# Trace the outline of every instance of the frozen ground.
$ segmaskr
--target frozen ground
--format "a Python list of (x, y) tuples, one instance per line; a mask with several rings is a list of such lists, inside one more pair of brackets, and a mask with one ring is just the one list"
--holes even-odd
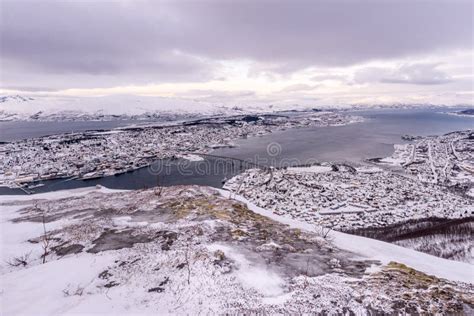
[[(469, 314), (473, 308), (472, 265), (438, 258), (383, 242), (334, 232), (328, 234), (316, 226), (277, 215), (256, 206), (239, 196), (230, 197), (228, 192), (194, 185), (133, 191), (111, 191), (101, 187), (28, 196), (1, 196), (1, 310), (4, 315), (113, 314), (149, 314), (300, 313), (459, 313)], [(49, 244), (42, 264), (45, 241)]]

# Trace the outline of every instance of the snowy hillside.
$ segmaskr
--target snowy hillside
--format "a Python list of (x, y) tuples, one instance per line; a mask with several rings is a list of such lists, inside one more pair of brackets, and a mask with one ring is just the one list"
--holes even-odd
[(283, 103), (269, 104), (256, 102), (251, 104), (227, 103), (223, 104), (204, 102), (198, 100), (150, 96), (120, 95), (92, 97), (44, 96), (32, 96), (9, 95), (0, 97), (0, 121), (27, 120), (53, 121), (86, 120), (148, 119), (161, 120), (170, 120), (189, 117), (217, 115), (229, 115), (247, 113), (266, 113), (282, 111), (296, 111), (320, 109), (341, 109), (392, 108), (403, 109), (419, 107), (440, 107), (439, 105), (423, 104), (325, 104), (321, 105), (316, 102), (312, 105), (304, 104), (291, 104)]
[(147, 96), (119, 95), (96, 97), (78, 97), (56, 96), (33, 97), (17, 95), (0, 96), (0, 121), (27, 120), (53, 121), (84, 120), (150, 119), (169, 120), (187, 117), (218, 115), (230, 115), (246, 113), (263, 113), (290, 110), (310, 110), (313, 108), (303, 105), (287, 105), (283, 104), (277, 105), (255, 104), (247, 105), (223, 104), (211, 103), (187, 99)]
[(135, 191), (115, 191), (99, 187), (26, 196), (0, 196), (2, 234), (0, 272), (2, 280), (0, 294), (2, 312), (8, 315), (56, 315), (87, 314), (106, 315), (169, 314), (403, 314), (468, 314), (472, 309), (472, 265), (439, 258), (387, 243), (339, 233), (322, 234), (316, 226), (289, 219), (257, 207), (239, 196), (229, 197), (229, 192), (194, 186), (179, 186)]
[(205, 115), (212, 115), (240, 113), (239, 109), (201, 102), (174, 98), (152, 97), (125, 95), (97, 97), (26, 97), (18, 95), (0, 97), (0, 120), (94, 120), (127, 119), (131, 118), (140, 119), (180, 116)]

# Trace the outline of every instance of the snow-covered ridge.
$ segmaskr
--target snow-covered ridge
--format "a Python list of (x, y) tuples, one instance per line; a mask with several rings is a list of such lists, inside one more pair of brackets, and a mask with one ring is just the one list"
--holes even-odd
[(119, 95), (92, 97), (47, 96), (35, 97), (16, 95), (0, 96), (0, 121), (29, 120), (49, 121), (88, 120), (111, 120), (128, 119), (145, 120), (149, 119), (164, 120), (170, 120), (191, 117), (218, 115), (233, 115), (247, 113), (265, 113), (292, 110), (292, 111), (313, 110), (314, 107), (298, 105), (268, 105), (264, 104), (244, 105), (243, 106), (205, 102), (196, 100), (179, 98), (150, 96)]
[(31, 120), (49, 121), (92, 120), (108, 120), (131, 119), (143, 120), (152, 119), (170, 120), (193, 116), (218, 115), (230, 115), (246, 113), (266, 113), (284, 111), (298, 111), (320, 109), (379, 109), (383, 108), (400, 109), (407, 109), (419, 107), (432, 108), (445, 107), (445, 105), (419, 104), (341, 104), (319, 105), (315, 104), (311, 106), (299, 104), (269, 104), (256, 102), (251, 104), (226, 104), (205, 102), (200, 100), (171, 97), (125, 95), (98, 96), (92, 97), (54, 96), (35, 96), (8, 95), (0, 97), (0, 121)]
[(62, 120), (103, 120), (126, 119), (155, 119), (185, 116), (208, 115), (231, 114), (240, 113), (239, 109), (209, 103), (173, 98), (124, 95), (116, 96), (92, 97), (24, 97), (16, 94), (15, 96), (4, 96), (0, 98), (0, 120), (41, 120), (45, 121)]

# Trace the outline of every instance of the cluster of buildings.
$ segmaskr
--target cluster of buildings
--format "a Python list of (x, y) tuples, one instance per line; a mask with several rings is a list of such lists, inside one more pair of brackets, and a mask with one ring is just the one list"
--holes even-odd
[(390, 157), (381, 160), (380, 163), (393, 165), (402, 167), (409, 174), (414, 175), (423, 182), (445, 185), (468, 184), (474, 182), (474, 130), (462, 131), (454, 132), (440, 136), (431, 136), (418, 138), (412, 143), (396, 146), (394, 154)]
[(263, 208), (270, 209), (277, 214), (344, 231), (368, 227), (382, 227), (412, 219), (436, 217), (455, 218), (471, 216), (474, 209), (472, 198), (459, 195), (438, 185), (420, 182), (416, 178), (372, 167), (353, 168), (349, 166), (328, 165), (331, 169), (324, 166), (267, 170), (251, 169), (231, 179), (225, 184), (225, 188), (245, 197)]
[(311, 114), (285, 116), (281, 115), (253, 116), (244, 116), (197, 120), (171, 126), (148, 126), (118, 129), (104, 132), (95, 131), (48, 136), (0, 144), (0, 185), (12, 187), (22, 187), (41, 180), (76, 177), (84, 179), (101, 177), (131, 171), (148, 165), (158, 159), (176, 157), (189, 152), (207, 152), (215, 148), (232, 145), (232, 140), (244, 137), (267, 134), (275, 130), (295, 127), (337, 125), (358, 121), (358, 118), (331, 112), (316, 112)]

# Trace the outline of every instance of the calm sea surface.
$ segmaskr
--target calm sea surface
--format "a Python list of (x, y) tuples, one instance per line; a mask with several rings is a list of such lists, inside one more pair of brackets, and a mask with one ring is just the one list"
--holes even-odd
[[(389, 156), (393, 151), (393, 144), (402, 143), (401, 136), (406, 134), (423, 136), (442, 134), (454, 131), (474, 128), (474, 118), (443, 114), (438, 110), (421, 110), (379, 110), (350, 112), (364, 117), (366, 121), (345, 126), (300, 128), (276, 132), (269, 135), (237, 140), (238, 147), (221, 149), (214, 151), (215, 155), (230, 157), (258, 163), (262, 165), (277, 165), (300, 164), (317, 161), (334, 161), (359, 163), (368, 158)], [(99, 184), (110, 188), (125, 189), (133, 189), (163, 185), (194, 184), (221, 187), (223, 179), (231, 177), (249, 166), (237, 160), (226, 160), (215, 158), (208, 158), (202, 162), (191, 162), (183, 160), (172, 161), (168, 160), (157, 161), (151, 168), (144, 168), (120, 175), (91, 180), (59, 180), (45, 181), (43, 187), (33, 189), (36, 193), (95, 185)], [(2, 122), (0, 126), (0, 140), (9, 140), (42, 135), (46, 135), (70, 131), (71, 125), (65, 131), (63, 123), (54, 123), (22, 122), (18, 125), (12, 122)], [(79, 124), (74, 126), (74, 131), (93, 129), (107, 129), (132, 123), (134, 122), (73, 122)], [(0, 188), (0, 194), (23, 194), (23, 191)], [(7, 128), (13, 128), (3, 135)]]
[[(222, 149), (214, 152), (219, 155), (248, 159), (257, 157), (263, 161), (266, 159), (277, 164), (284, 160), (296, 159), (303, 163), (308, 160), (359, 162), (365, 158), (382, 157), (390, 155), (393, 151), (393, 144), (402, 143), (401, 136), (406, 134), (423, 136), (443, 134), (454, 131), (468, 129), (474, 129), (474, 117), (467, 117), (444, 114), (438, 110), (380, 110), (348, 112), (366, 118), (365, 122), (342, 126), (293, 129), (259, 137), (236, 141), (239, 146), (237, 149)], [(267, 147), (272, 146), (281, 149), (279, 155), (274, 156), (267, 154)]]

